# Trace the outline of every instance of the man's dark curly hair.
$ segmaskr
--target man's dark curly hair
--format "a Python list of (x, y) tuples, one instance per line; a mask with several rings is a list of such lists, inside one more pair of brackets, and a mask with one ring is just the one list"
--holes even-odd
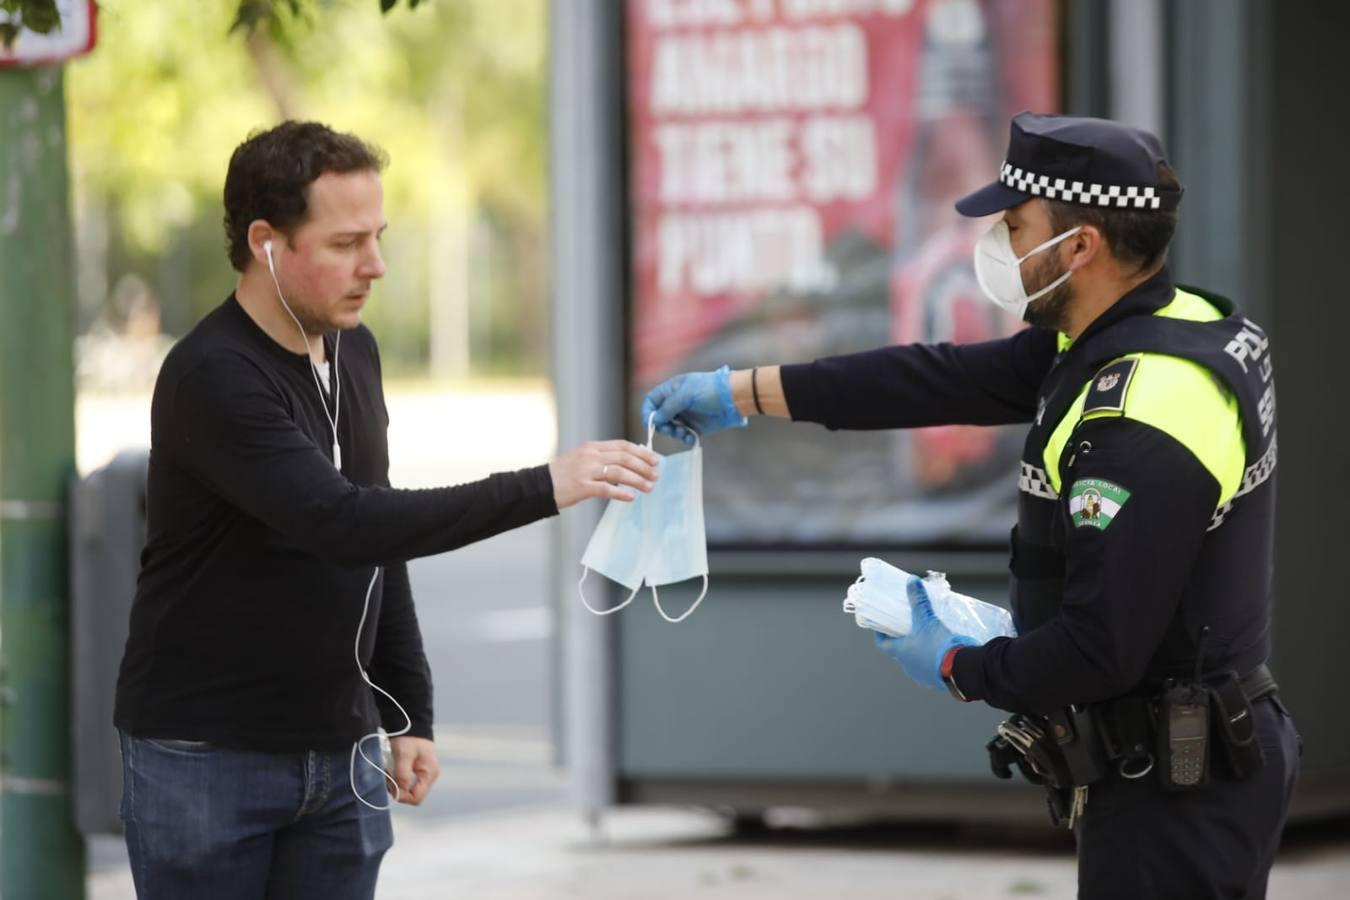
[(236, 271), (243, 272), (252, 256), (248, 244), (247, 229), (254, 220), (264, 220), (285, 234), (304, 224), (307, 217), (309, 186), (324, 173), (379, 172), (388, 164), (385, 152), (351, 134), (337, 132), (322, 123), (286, 121), (273, 128), (252, 133), (232, 154), (224, 186), (224, 225), (230, 262)]

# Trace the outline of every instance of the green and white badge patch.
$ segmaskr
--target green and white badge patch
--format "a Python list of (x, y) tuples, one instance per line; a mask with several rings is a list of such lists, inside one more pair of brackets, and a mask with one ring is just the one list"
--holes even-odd
[(1073, 485), (1070, 493), (1069, 508), (1075, 527), (1093, 527), (1104, 530), (1108, 527), (1130, 496), (1129, 491), (1111, 482), (1100, 479), (1087, 478), (1076, 481)]

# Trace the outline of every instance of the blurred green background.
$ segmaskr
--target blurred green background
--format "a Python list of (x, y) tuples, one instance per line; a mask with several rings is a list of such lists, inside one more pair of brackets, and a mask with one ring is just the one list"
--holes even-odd
[(388, 150), (392, 162), (385, 175), (387, 276), (378, 284), (365, 318), (380, 340), (386, 373), (404, 380), (543, 376), (548, 372), (546, 68), (547, 0), (440, 0), (382, 14), (375, 0), (311, 0), (280, 4), (255, 28), (232, 28), (241, 10), (239, 0), (196, 0), (186, 3), (102, 0), (97, 49), (68, 67), (68, 107), (78, 262), (78, 366), (80, 391), (141, 391), (149, 387), (167, 346), (228, 294), (235, 281), (224, 252), (221, 191), (230, 153), (249, 133), (288, 118), (314, 119), (359, 135)]

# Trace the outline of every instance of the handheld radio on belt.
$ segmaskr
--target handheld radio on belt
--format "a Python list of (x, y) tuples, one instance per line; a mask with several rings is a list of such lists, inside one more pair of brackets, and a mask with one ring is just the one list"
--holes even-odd
[(1158, 718), (1158, 757), (1163, 763), (1164, 785), (1171, 790), (1183, 790), (1205, 786), (1209, 779), (1209, 689), (1202, 680), (1204, 652), (1210, 627), (1205, 626), (1201, 631), (1193, 680), (1188, 681), (1168, 680), (1164, 686)]

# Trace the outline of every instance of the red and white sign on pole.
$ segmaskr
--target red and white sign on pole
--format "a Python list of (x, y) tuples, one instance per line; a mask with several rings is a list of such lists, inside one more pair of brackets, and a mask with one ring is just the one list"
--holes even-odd
[[(91, 51), (96, 41), (96, 0), (55, 0), (60, 16), (60, 26), (45, 35), (21, 28), (12, 46), (6, 47), (0, 44), (0, 67), (25, 67), (58, 64)], [(0, 11), (0, 24), (10, 23), (12, 16)]]

